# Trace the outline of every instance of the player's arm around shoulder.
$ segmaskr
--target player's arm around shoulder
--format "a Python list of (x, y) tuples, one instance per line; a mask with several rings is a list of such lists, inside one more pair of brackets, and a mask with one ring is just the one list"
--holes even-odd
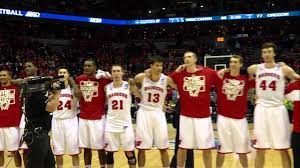
[(107, 94), (107, 88), (109, 84), (108, 84), (104, 86), (104, 92), (106, 96)]
[(171, 87), (172, 88), (177, 90), (178, 89), (176, 84), (171, 77), (168, 76), (167, 79), (167, 85)]
[(229, 68), (225, 68), (223, 69), (222, 69), (218, 71), (217, 72), (217, 76), (219, 79), (223, 79), (225, 73), (230, 72), (230, 69)]
[(143, 81), (146, 75), (146, 73), (141, 73), (137, 74), (134, 78), (134, 80), (135, 84), (141, 86), (142, 85), (142, 81)]
[(181, 66), (180, 64), (174, 72), (178, 73), (184, 71), (186, 68), (186, 64), (182, 64)]
[(249, 66), (247, 69), (248, 74), (251, 75), (255, 75), (257, 70), (257, 64), (252, 64), (254, 65)]
[[(68, 81), (70, 85), (70, 87), (74, 89), (74, 96), (78, 99), (80, 99), (82, 97), (82, 93), (78, 85), (73, 78), (70, 77), (69, 76)], [(78, 77), (77, 78), (78, 80)]]
[(283, 71), (284, 76), (291, 80), (299, 80), (300, 78), (299, 74), (298, 74), (290, 67), (286, 65), (281, 67), (282, 69), (282, 73)]
[(130, 93), (137, 97), (140, 97), (141, 99), (141, 94), (136, 85), (136, 83), (134, 79), (131, 78), (128, 80)]
[(70, 86), (74, 91), (74, 96), (78, 99), (80, 99), (82, 95), (82, 94), (79, 87), (71, 76), (70, 78), (69, 76), (68, 81), (68, 82)]

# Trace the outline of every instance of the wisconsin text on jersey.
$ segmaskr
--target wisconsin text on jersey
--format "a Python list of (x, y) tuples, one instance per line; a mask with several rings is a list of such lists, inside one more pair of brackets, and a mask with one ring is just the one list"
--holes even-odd
[(280, 79), (280, 75), (273, 73), (261, 73), (263, 74), (259, 74), (258, 78), (259, 76), (259, 78), (268, 76), (278, 78), (276, 79)]
[(123, 93), (111, 93), (113, 94), (109, 94), (108, 97), (109, 98), (116, 96), (119, 96), (127, 98), (129, 96), (127, 94)]
[(157, 90), (161, 92), (165, 91), (164, 90), (163, 88), (155, 86), (147, 86), (149, 87), (145, 87), (145, 91), (150, 90)]

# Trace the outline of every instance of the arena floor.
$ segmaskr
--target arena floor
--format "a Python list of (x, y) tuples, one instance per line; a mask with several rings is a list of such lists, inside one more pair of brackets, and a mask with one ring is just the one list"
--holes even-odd
[[(162, 167), (158, 150), (153, 149), (146, 152), (146, 168), (158, 168)], [(275, 151), (268, 151), (266, 157), (266, 163), (265, 168), (281, 168), (281, 159), (279, 154)], [(127, 160), (123, 152), (124, 151), (120, 151), (115, 154), (115, 168), (128, 168)], [(225, 159), (224, 168), (239, 168), (240, 166), (237, 155), (228, 155)], [(170, 143), (169, 155), (171, 160), (174, 153), (174, 140), (176, 131), (171, 124), (168, 124)], [(202, 159), (202, 152), (198, 150), (195, 153), (195, 168), (204, 167)], [(255, 150), (253, 148), (251, 154), (248, 154), (249, 162), (249, 167), (252, 168), (254, 167)], [(70, 156), (64, 156), (64, 168), (72, 168), (72, 161)], [(92, 166), (94, 168), (99, 168), (99, 162), (97, 158), (97, 153), (93, 151)], [(80, 167), (84, 167), (83, 152), (80, 155)], [(215, 161), (217, 152), (213, 149), (213, 167), (215, 167)], [(5, 168), (15, 168), (14, 164), (13, 159), (10, 164)], [(249, 128), (250, 135), (253, 136), (253, 127), (250, 123)], [(218, 138), (217, 133), (214, 124), (214, 130), (216, 141)], [(6, 154), (5, 161), (5, 166), (10, 159)]]

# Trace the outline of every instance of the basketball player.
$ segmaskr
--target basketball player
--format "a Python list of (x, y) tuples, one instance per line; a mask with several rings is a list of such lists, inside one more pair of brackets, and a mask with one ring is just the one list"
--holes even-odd
[(19, 90), (17, 86), (11, 84), (10, 79), (11, 81), (11, 72), (5, 70), (1, 70), (0, 73), (0, 130), (0, 168), (4, 168), (4, 151), (6, 150), (13, 153), (15, 165), (17, 168), (21, 168), (22, 162), (21, 157), (18, 151), (19, 147), (20, 140), (19, 129), (19, 125), (21, 117), (21, 110), (20, 95)]
[(77, 116), (78, 110), (76, 106), (77, 104), (77, 98), (75, 97), (74, 90), (79, 88), (75, 84), (74, 80), (70, 78), (69, 71), (63, 67), (58, 69), (58, 75), (64, 75), (64, 81), (66, 88), (61, 90), (59, 100), (59, 104), (56, 111), (53, 112), (52, 127), (52, 132), (53, 152), (56, 157), (56, 163), (58, 168), (63, 168), (63, 155), (66, 154), (72, 156), (72, 162), (74, 168), (79, 168), (79, 156), (80, 150), (79, 152), (78, 131), (78, 120)]
[(77, 77), (76, 80), (76, 84), (79, 86), (80, 92), (75, 94), (80, 96), (80, 104), (79, 127), (79, 147), (84, 149), (84, 159), (86, 168), (91, 168), (91, 161), (92, 155), (91, 150), (97, 150), (100, 163), (101, 167), (105, 167), (104, 132), (105, 120), (104, 110), (105, 102), (105, 95), (104, 88), (107, 84), (111, 82), (109, 79), (101, 78), (96, 80), (96, 63), (93, 59), (89, 59), (84, 62), (84, 74)]
[(177, 85), (180, 97), (180, 103), (181, 105), (179, 130), (180, 134), (180, 142), (178, 151), (177, 156), (177, 167), (183, 168), (185, 163), (187, 149), (198, 149), (203, 150), (203, 159), (205, 167), (209, 168), (212, 167), (212, 162), (211, 149), (214, 148), (214, 137), (213, 132), (212, 121), (210, 115), (210, 91), (213, 85), (216, 85), (217, 78), (217, 74), (214, 70), (201, 66), (197, 66), (197, 56), (194, 52), (188, 51), (184, 53), (184, 65), (179, 66), (170, 76), (174, 81)]
[(300, 80), (298, 80), (294, 82), (289, 84), (287, 88), (287, 92), (286, 97), (290, 100), (294, 102), (293, 117), (293, 127), (292, 140), (292, 144), (294, 159), (294, 168), (300, 167), (300, 158), (299, 160), (300, 152), (300, 144), (299, 146), (300, 138)]
[(159, 149), (161, 157), (162, 164), (164, 168), (170, 166), (169, 161), (169, 157), (167, 152), (168, 146), (168, 136), (167, 123), (165, 115), (163, 109), (167, 92), (167, 87), (168, 85), (173, 88), (177, 88), (172, 79), (162, 73), (163, 67), (163, 59), (157, 56), (150, 59), (150, 74), (148, 78), (145, 73), (141, 73), (135, 76), (135, 82), (141, 85), (141, 91), (142, 96), (139, 110), (137, 112), (136, 142), (137, 148), (139, 149), (138, 156), (138, 164), (140, 168), (145, 168), (145, 150), (152, 148), (153, 144)]
[(263, 43), (261, 50), (262, 54), (262, 58), (264, 63), (255, 65), (248, 67), (248, 74), (256, 76), (256, 94), (257, 98), (256, 105), (254, 112), (254, 132), (256, 140), (254, 147), (258, 149), (255, 162), (256, 167), (263, 167), (264, 163), (265, 149), (275, 149), (279, 151), (282, 159), (283, 167), (287, 168), (291, 168), (291, 161), (288, 152), (289, 147), (290, 149), (290, 135), (289, 120), (287, 111), (283, 103), (284, 98), (285, 82), (285, 78), (292, 79), (290, 80), (300, 79), (299, 75), (295, 73), (293, 69), (285, 65), (281, 66), (275, 63), (275, 57), (277, 52), (277, 48), (275, 44), (271, 43)]
[(113, 82), (112, 82), (105, 87), (106, 96), (108, 107), (106, 118), (105, 131), (105, 137), (107, 156), (107, 168), (113, 168), (114, 160), (113, 156), (114, 152), (118, 151), (121, 145), (128, 160), (129, 168), (136, 168), (136, 158), (134, 153), (135, 143), (134, 131), (133, 129), (131, 115), (131, 102), (132, 104), (131, 93), (138, 97), (141, 97), (132, 79), (129, 82), (123, 81), (123, 76), (124, 72), (122, 66), (118, 65), (113, 65), (111, 70)]
[(247, 108), (247, 94), (250, 87), (254, 87), (256, 81), (252, 80), (249, 80), (247, 75), (240, 75), (240, 69), (243, 65), (243, 57), (235, 55), (230, 58), (229, 68), (230, 72), (223, 73), (222, 71), (219, 71), (220, 80), (218, 80), (217, 89), (217, 101), (218, 113), (217, 124), (218, 132), (220, 143), (220, 147), (217, 156), (217, 168), (221, 168), (223, 166), (225, 153), (226, 154), (233, 152), (239, 154), (240, 162), (243, 168), (248, 168), (248, 164), (247, 155), (250, 151), (250, 141), (248, 129), (248, 125), (246, 117)]

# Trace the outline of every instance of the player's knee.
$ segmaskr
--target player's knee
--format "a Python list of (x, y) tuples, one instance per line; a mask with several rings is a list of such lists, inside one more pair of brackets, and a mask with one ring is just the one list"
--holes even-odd
[(126, 152), (125, 154), (128, 160), (128, 164), (131, 165), (136, 165), (136, 159), (134, 151), (129, 151), (131, 152)]
[(109, 164), (114, 164), (114, 156), (113, 158), (114, 153), (112, 152), (107, 152), (106, 158), (106, 162), (109, 166)]

